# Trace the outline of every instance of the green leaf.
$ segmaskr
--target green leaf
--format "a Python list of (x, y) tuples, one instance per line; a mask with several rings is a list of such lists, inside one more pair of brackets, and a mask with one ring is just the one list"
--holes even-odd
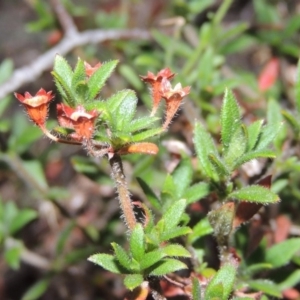
[(175, 185), (176, 189), (176, 196), (180, 199), (187, 188), (188, 188), (191, 183), (192, 179), (193, 172), (190, 158), (183, 158), (172, 174), (173, 181)]
[(125, 129), (130, 126), (130, 123), (136, 111), (137, 99), (135, 93), (129, 93), (126, 98), (125, 97), (118, 107), (113, 117), (116, 125), (113, 130), (119, 130), (121, 131)]
[(295, 270), (292, 274), (287, 277), (286, 279), (279, 284), (277, 284), (277, 287), (282, 291), (283, 291), (290, 288), (294, 287), (300, 283), (300, 270)]
[(144, 129), (148, 128), (153, 125), (153, 123), (160, 119), (156, 117), (152, 117), (146, 116), (136, 119), (132, 120), (130, 123), (128, 131), (132, 132), (136, 132), (141, 130)]
[(217, 156), (213, 154), (209, 154), (208, 157), (213, 166), (218, 174), (222, 177), (226, 177), (230, 175), (230, 170), (228, 168), (220, 158), (220, 157)]
[(241, 127), (241, 120), (240, 122), (241, 117), (238, 104), (233, 94), (230, 90), (226, 89), (225, 92), (221, 113), (221, 136), (223, 148), (223, 152), (226, 153), (233, 138), (233, 134)]
[(266, 204), (275, 203), (281, 200), (278, 198), (280, 197), (268, 189), (262, 186), (258, 185), (251, 185), (253, 186), (248, 186), (235, 191), (228, 195), (228, 198), (235, 199), (240, 201), (244, 201), (261, 203)]
[(76, 226), (76, 225), (75, 221), (71, 221), (61, 230), (60, 231), (58, 236), (58, 240), (57, 240), (55, 252), (57, 256), (63, 253), (66, 243), (71, 234), (71, 233)]
[(24, 168), (27, 172), (28, 174), (27, 176), (32, 178), (33, 182), (38, 185), (38, 188), (41, 189), (45, 190), (48, 188), (48, 184), (41, 164), (40, 161), (36, 160), (33, 160), (29, 161), (22, 161), (22, 164)]
[(54, 69), (55, 73), (59, 75), (70, 89), (71, 86), (72, 79), (73, 75), (73, 72), (70, 66), (66, 60), (61, 56), (56, 54), (54, 62), (54, 66), (53, 71)]
[(300, 238), (292, 238), (277, 244), (266, 250), (266, 262), (270, 263), (276, 268), (283, 266), (289, 263), (292, 258), (300, 249)]
[(12, 247), (6, 250), (5, 249), (4, 258), (6, 262), (12, 269), (16, 270), (19, 268), (20, 264), (20, 257), (23, 250), (23, 247), (21, 243), (18, 243)]
[(67, 104), (73, 107), (75, 106), (76, 102), (73, 92), (71, 88), (71, 84), (73, 75), (73, 72), (70, 66), (66, 60), (61, 56), (60, 55), (56, 55), (54, 62), (54, 66), (52, 74), (54, 78), (57, 87)]
[(210, 224), (207, 218), (205, 218), (201, 220), (193, 227), (192, 232), (188, 237), (189, 242), (192, 243), (193, 243), (200, 238), (206, 235), (213, 233), (213, 229)]
[(259, 134), (260, 135), (263, 123), (263, 120), (258, 120), (254, 122), (247, 127), (248, 135), (248, 140), (247, 149), (248, 151), (252, 150), (255, 146), (259, 138)]
[(206, 290), (205, 295), (205, 299), (219, 300), (224, 299), (223, 296), (224, 293), (223, 288), (223, 284), (221, 283), (216, 283), (210, 290)]
[(218, 175), (215, 171), (215, 169), (208, 157), (210, 153), (211, 154), (215, 154), (217, 157), (218, 153), (216, 147), (210, 135), (200, 123), (196, 123), (195, 126), (194, 138), (194, 142), (197, 154), (201, 168), (206, 176), (215, 181), (218, 181)]
[(145, 251), (145, 247), (144, 242), (145, 244), (144, 231), (142, 226), (139, 222), (134, 228), (131, 233), (130, 238), (130, 250), (134, 259), (138, 262), (140, 262), (142, 259), (144, 255)]
[(161, 128), (152, 128), (154, 129), (149, 129), (138, 133), (133, 135), (131, 139), (132, 142), (139, 142), (145, 140), (146, 140), (162, 133), (163, 131), (163, 129)]
[(187, 204), (190, 204), (202, 199), (210, 193), (210, 186), (209, 184), (204, 182), (200, 182), (193, 185), (186, 189), (185, 193), (183, 194), (182, 198), (187, 200)]
[(284, 111), (283, 109), (282, 114), (284, 118), (290, 126), (293, 131), (298, 134), (300, 130), (300, 122), (298, 122), (297, 118), (292, 114), (289, 112), (285, 110)]
[(132, 85), (135, 90), (140, 90), (143, 88), (143, 84), (136, 72), (130, 65), (126, 64), (123, 63), (123, 64), (119, 66), (118, 70), (119, 72), (122, 76), (124, 78)]
[(183, 227), (177, 226), (170, 230), (166, 230), (166, 231), (160, 233), (160, 240), (161, 242), (170, 240), (177, 237), (186, 235), (192, 232), (191, 228), (186, 226), (181, 226)]
[(177, 201), (169, 207), (169, 208), (163, 215), (162, 219), (158, 222), (158, 226), (160, 226), (159, 224), (162, 222), (164, 222), (164, 231), (168, 231), (173, 229), (176, 225), (177, 226), (180, 221), (181, 217), (185, 210), (186, 206), (186, 200), (184, 199), (182, 199)]
[(138, 274), (129, 274), (131, 275), (126, 275), (124, 279), (124, 285), (130, 290), (132, 290), (137, 287), (141, 285), (144, 280), (142, 275)]
[(162, 250), (163, 249), (158, 249), (149, 252), (145, 254), (140, 264), (141, 271), (148, 268), (155, 264), (163, 258), (165, 257), (165, 255)]
[(222, 284), (223, 291), (221, 300), (225, 300), (229, 299), (229, 296), (233, 288), (234, 280), (235, 282), (236, 271), (235, 267), (231, 265), (228, 264), (221, 267), (221, 268), (209, 283), (206, 290), (205, 295), (205, 299), (211, 299), (212, 294), (214, 294), (214, 289), (220, 284)]
[(275, 152), (271, 150), (265, 149), (261, 149), (263, 150), (256, 150), (248, 152), (243, 155), (238, 159), (235, 161), (234, 165), (234, 169), (237, 168), (243, 164), (250, 161), (254, 159), (261, 158), (275, 158), (276, 156)]
[(262, 132), (260, 136), (257, 144), (254, 149), (255, 150), (261, 150), (265, 148), (275, 139), (279, 132), (282, 126), (282, 123), (277, 123), (279, 124), (270, 124), (266, 126), (263, 127)]
[(21, 300), (33, 300), (40, 299), (41, 297), (46, 291), (50, 283), (50, 280), (48, 279), (41, 279), (35, 283), (28, 289), (24, 295), (23, 295)]
[(161, 202), (165, 204), (165, 205), (168, 204), (167, 200), (169, 199), (173, 199), (171, 200), (174, 201), (176, 189), (173, 179), (173, 178), (169, 173), (166, 177), (161, 190)]
[(191, 254), (182, 246), (178, 244), (171, 244), (162, 248), (162, 252), (167, 256), (185, 257), (191, 257)]
[(107, 110), (114, 114), (115, 112), (124, 100), (128, 97), (135, 97), (135, 93), (134, 91), (129, 89), (125, 89), (118, 92), (107, 99), (104, 103), (106, 103)]
[(12, 234), (12, 235), (22, 228), (23, 227), (28, 223), (35, 219), (38, 215), (34, 210), (28, 209), (22, 209), (22, 210), (18, 212), (17, 216), (13, 219), (10, 225), (10, 234)]
[(122, 273), (122, 270), (118, 264), (116, 258), (113, 256), (108, 254), (104, 254), (98, 253), (100, 254), (95, 254), (89, 257), (88, 260), (102, 267), (106, 270), (110, 271), (110, 272), (119, 274)]
[(51, 73), (54, 79), (56, 86), (58, 89), (65, 102), (71, 107), (75, 107), (77, 103), (76, 98), (74, 94), (74, 92), (67, 82), (61, 77), (61, 75), (54, 71), (51, 72)]
[(279, 288), (278, 288), (277, 284), (274, 283), (268, 280), (261, 280), (257, 279), (257, 280), (248, 281), (249, 288), (250, 287), (256, 290), (267, 294), (268, 295), (275, 297), (282, 298), (282, 295)]
[[(84, 62), (82, 59), (78, 58), (78, 60), (76, 66), (74, 70), (74, 74), (73, 75), (71, 84), (72, 88), (73, 91), (77, 89), (78, 84), (82, 83), (82, 82), (86, 83), (85, 81), (86, 77), (85, 66), (84, 67)], [(86, 99), (81, 99), (82, 101)], [(83, 102), (79, 102), (82, 103), (83, 105)]]
[(126, 252), (121, 246), (116, 243), (111, 243), (112, 246), (114, 250), (116, 257), (120, 264), (128, 270), (131, 270), (131, 262), (130, 258)]
[[(2, 61), (0, 65), (0, 83), (3, 83), (10, 78), (11, 73), (12, 74), (14, 66), (13, 65), (13, 61), (10, 59), (6, 59)], [(0, 99), (2, 101), (5, 99)], [(2, 111), (0, 114), (1, 115)]]
[(199, 279), (197, 277), (193, 277), (192, 280), (192, 299), (202, 300), (200, 299), (202, 299), (201, 294), (201, 289)]
[(161, 204), (159, 199), (155, 194), (154, 192), (148, 184), (141, 178), (137, 177), (137, 180), (139, 184), (142, 189), (148, 200), (154, 208), (159, 209), (157, 210), (161, 209)]
[(237, 128), (238, 129), (234, 132), (226, 152), (224, 156), (225, 163), (229, 166), (231, 170), (234, 170), (235, 161), (241, 157), (245, 152), (247, 147), (247, 141), (246, 130), (244, 126), (242, 125), (241, 127)]
[(102, 64), (101, 67), (96, 70), (90, 78), (88, 82), (89, 91), (88, 98), (89, 101), (93, 100), (97, 95), (100, 91), (101, 89), (104, 85), (106, 81), (114, 70), (118, 62), (117, 60), (113, 60)]
[(186, 269), (188, 268), (185, 264), (178, 260), (174, 259), (170, 259), (166, 258), (168, 259), (164, 259), (161, 264), (152, 270), (149, 275), (152, 276), (162, 276), (182, 269)]

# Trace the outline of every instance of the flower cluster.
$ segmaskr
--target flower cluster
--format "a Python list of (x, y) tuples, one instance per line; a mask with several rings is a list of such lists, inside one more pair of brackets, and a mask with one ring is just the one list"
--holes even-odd
[[(90, 154), (95, 156), (112, 155), (116, 154), (121, 155), (136, 153), (149, 154), (153, 155), (158, 152), (158, 148), (155, 144), (147, 142), (147, 138), (166, 130), (177, 111), (184, 97), (190, 93), (190, 87), (183, 88), (179, 82), (173, 89), (170, 81), (175, 75), (169, 68), (161, 69), (156, 75), (150, 72), (145, 76), (141, 76), (142, 80), (151, 86), (153, 101), (151, 116), (155, 114), (162, 99), (166, 100), (166, 116), (163, 126), (157, 128), (155, 132), (150, 126), (152, 121), (145, 118), (146, 126), (141, 124), (136, 128), (130, 126), (135, 109), (131, 102), (136, 100), (133, 92), (124, 91), (111, 98), (115, 100), (116, 105), (110, 99), (106, 103), (98, 98), (99, 92), (104, 83), (118, 62), (98, 63), (93, 66), (80, 59), (73, 71), (63, 57), (57, 55), (52, 74), (58, 89), (64, 101), (56, 105), (57, 118), (59, 126), (56, 130), (60, 136), (55, 135), (46, 128), (46, 123), (50, 103), (54, 96), (51, 91), (47, 92), (42, 88), (33, 96), (27, 92), (23, 95), (15, 93), (15, 97), (24, 105), (30, 119), (51, 139), (56, 142), (86, 146)], [(136, 133), (134, 143), (130, 139)], [(100, 128), (96, 132), (97, 122)], [(105, 124), (105, 130), (100, 124)], [(124, 108), (116, 110), (118, 106)], [(94, 105), (89, 105), (93, 101)]]
[(152, 116), (155, 114), (162, 99), (166, 100), (166, 114), (165, 121), (162, 128), (166, 129), (169, 125), (172, 119), (176, 113), (184, 97), (190, 93), (190, 87), (186, 87), (182, 88), (181, 84), (179, 82), (173, 89), (169, 79), (173, 78), (175, 75), (169, 68), (165, 68), (160, 71), (155, 76), (152, 72), (148, 72), (147, 76), (141, 76), (142, 80), (147, 83), (150, 84), (152, 93), (153, 102), (153, 106), (151, 114)]

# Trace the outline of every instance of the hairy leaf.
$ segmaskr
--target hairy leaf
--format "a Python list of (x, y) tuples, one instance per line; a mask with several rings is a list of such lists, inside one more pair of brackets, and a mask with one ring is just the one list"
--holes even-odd
[(160, 264), (150, 272), (149, 276), (162, 276), (182, 269), (186, 269), (188, 268), (185, 264), (178, 260), (174, 259), (170, 259), (166, 258), (168, 259), (164, 259), (161, 264)]

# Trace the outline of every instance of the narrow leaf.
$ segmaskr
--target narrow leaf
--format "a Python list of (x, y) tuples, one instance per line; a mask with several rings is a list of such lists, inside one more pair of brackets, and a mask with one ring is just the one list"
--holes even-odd
[(15, 233), (23, 227), (28, 223), (37, 218), (37, 212), (33, 211), (35, 210), (27, 209), (22, 209), (22, 210), (18, 212), (17, 216), (13, 219), (10, 225), (10, 233), (13, 234)]
[(153, 137), (162, 133), (163, 131), (163, 129), (161, 128), (155, 128), (147, 130), (134, 134), (131, 139), (132, 142), (137, 142), (145, 140)]
[(115, 124), (117, 124), (115, 128), (117, 130), (124, 130), (124, 128), (130, 127), (130, 123), (136, 111), (137, 99), (136, 95), (133, 93), (129, 93), (126, 98), (123, 99), (118, 108), (115, 112), (114, 117)]
[(236, 271), (235, 267), (231, 265), (228, 264), (223, 266), (222, 267), (216, 274), (210, 282), (207, 287), (205, 295), (205, 299), (210, 299), (211, 294), (214, 290), (216, 285), (221, 284), (222, 284), (223, 287), (222, 300), (226, 300), (229, 299), (229, 296), (233, 288), (234, 280), (235, 282)]
[(188, 239), (190, 243), (193, 243), (200, 238), (206, 235), (213, 233), (213, 229), (210, 224), (207, 218), (205, 218), (201, 220), (193, 227), (192, 232), (193, 233), (189, 234)]
[(133, 258), (138, 262), (140, 262), (142, 259), (144, 255), (145, 250), (144, 232), (142, 225), (139, 222), (135, 227), (131, 233), (130, 238), (130, 248)]
[(183, 195), (184, 191), (188, 188), (191, 183), (193, 172), (190, 158), (183, 158), (172, 174), (174, 185), (175, 183), (176, 191), (176, 195), (179, 199)]
[(224, 160), (226, 164), (231, 169), (229, 170), (234, 170), (234, 168), (236, 160), (243, 156), (245, 152), (247, 147), (247, 143), (246, 128), (242, 125), (241, 127), (237, 128), (237, 129), (233, 134), (232, 136), (226, 152), (224, 156)]
[(230, 90), (226, 89), (225, 92), (221, 113), (221, 136), (222, 140), (223, 150), (225, 152), (227, 151), (233, 135), (241, 125), (241, 120), (240, 122), (241, 117), (238, 104), (233, 94)]
[(257, 145), (255, 146), (254, 150), (261, 150), (267, 147), (275, 138), (278, 134), (282, 126), (282, 123), (277, 123), (279, 124), (270, 124), (266, 126), (263, 127), (262, 132), (259, 138)]
[(197, 183), (186, 189), (186, 190), (183, 196), (181, 197), (187, 200), (187, 204), (190, 204), (202, 199), (210, 193), (210, 189), (211, 189), (209, 184), (204, 182), (199, 182), (201, 183)]
[(144, 129), (151, 127), (159, 118), (155, 117), (151, 117), (147, 116), (146, 117), (142, 117), (137, 119), (132, 120), (130, 123), (129, 131), (132, 132), (136, 132), (141, 130)]
[(164, 259), (162, 263), (157, 267), (152, 270), (149, 275), (152, 276), (162, 276), (182, 269), (186, 269), (188, 268), (185, 264), (178, 260), (174, 259)]
[(162, 247), (162, 251), (166, 256), (183, 257), (191, 257), (191, 254), (182, 246), (178, 244), (171, 244), (169, 245), (168, 245), (163, 248)]
[(161, 249), (156, 249), (158, 250), (154, 250), (145, 254), (140, 264), (141, 270), (147, 269), (148, 268), (155, 264), (159, 261), (166, 256)]
[(282, 295), (279, 288), (276, 286), (278, 285), (268, 280), (261, 280), (257, 279), (257, 280), (248, 281), (248, 284), (251, 288), (264, 293), (270, 296), (281, 298), (282, 298)]
[(263, 120), (258, 120), (249, 125), (247, 129), (248, 133), (248, 140), (247, 149), (248, 151), (252, 150), (255, 146), (258, 140), (259, 136), (261, 132), (261, 129), (263, 124)]
[(184, 199), (182, 199), (177, 201), (172, 205), (169, 208), (164, 214), (162, 218), (158, 223), (159, 224), (163, 219), (165, 231), (166, 230), (170, 230), (177, 226), (180, 221), (180, 219), (186, 207), (186, 200)]
[(131, 261), (128, 255), (124, 249), (119, 245), (117, 243), (113, 243), (111, 244), (113, 248), (117, 259), (122, 266), (128, 270), (131, 270)]
[(217, 156), (213, 154), (209, 154), (208, 157), (210, 161), (215, 169), (216, 172), (222, 177), (226, 177), (230, 175), (230, 170), (228, 168), (220, 158), (220, 157)]
[(215, 181), (219, 180), (218, 179), (218, 174), (216, 174), (215, 170), (212, 164), (208, 158), (209, 154), (213, 154), (218, 155), (216, 147), (210, 135), (200, 123), (196, 123), (195, 125), (194, 140), (196, 150), (200, 165), (202, 169), (201, 171), (203, 171), (206, 176)]
[(277, 244), (276, 244), (267, 250), (266, 255), (266, 262), (271, 263), (275, 268), (283, 266), (289, 263), (293, 256), (299, 251), (300, 251), (300, 238), (292, 238)]
[(114, 256), (107, 254), (94, 254), (88, 258), (89, 261), (94, 263), (113, 273), (118, 273), (116, 274), (122, 273), (122, 271), (118, 264), (116, 259)]
[(283, 281), (279, 284), (277, 284), (277, 285), (281, 291), (291, 288), (295, 286), (300, 283), (300, 271), (299, 269), (295, 271), (290, 275)]
[(275, 152), (271, 150), (265, 149), (261, 149), (263, 150), (256, 150), (249, 152), (248, 152), (243, 155), (238, 159), (234, 162), (234, 169), (237, 168), (245, 163), (250, 161), (254, 159), (263, 158), (275, 158), (276, 156)]
[(33, 300), (40, 299), (42, 296), (46, 291), (50, 283), (50, 280), (48, 279), (42, 279), (33, 284), (26, 292), (22, 297), (22, 299), (20, 300)]
[(255, 202), (265, 204), (275, 203), (279, 201), (280, 200), (278, 196), (267, 188), (257, 185), (251, 185), (253, 186), (248, 186), (240, 189), (229, 194), (228, 198), (235, 199), (240, 201)]
[(160, 238), (161, 242), (170, 240), (177, 237), (186, 235), (192, 232), (191, 228), (186, 226), (179, 227), (178, 225), (178, 227), (174, 227), (174, 228), (170, 230), (166, 230), (166, 231), (161, 233)]
[(101, 89), (104, 85), (107, 79), (108, 79), (115, 68), (118, 62), (117, 60), (113, 60), (102, 64), (101, 67), (96, 70), (90, 78), (88, 82), (89, 90), (88, 100), (93, 100), (97, 95), (100, 91)]

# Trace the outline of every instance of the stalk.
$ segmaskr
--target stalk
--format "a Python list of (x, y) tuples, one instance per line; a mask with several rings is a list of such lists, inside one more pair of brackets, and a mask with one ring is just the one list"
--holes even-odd
[(116, 185), (120, 205), (124, 218), (125, 223), (129, 230), (132, 231), (137, 223), (133, 209), (133, 206), (130, 197), (125, 176), (123, 169), (122, 161), (120, 156), (116, 154), (114, 154), (109, 160), (111, 166), (112, 172), (112, 176)]

